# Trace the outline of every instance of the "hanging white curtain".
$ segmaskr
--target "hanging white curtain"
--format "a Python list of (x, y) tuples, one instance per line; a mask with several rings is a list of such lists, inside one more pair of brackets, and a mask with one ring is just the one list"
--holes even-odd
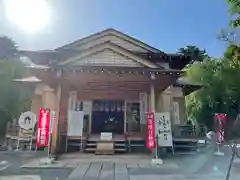
[(70, 118), (68, 120), (68, 136), (82, 136), (83, 132), (83, 128), (84, 112), (82, 111), (74, 111), (70, 110), (69, 112)]
[(140, 110), (140, 124), (146, 124), (146, 115), (148, 107), (147, 108), (148, 104), (148, 100), (147, 93), (141, 93), (139, 94)]
[(82, 111), (80, 111), (80, 103), (77, 99), (77, 93), (76, 91), (72, 91), (69, 93), (68, 110), (68, 130), (67, 135), (70, 136), (82, 136), (83, 132), (83, 124), (84, 112)]
[(179, 109), (179, 103), (175, 101), (173, 103), (173, 112), (174, 124), (180, 124)]

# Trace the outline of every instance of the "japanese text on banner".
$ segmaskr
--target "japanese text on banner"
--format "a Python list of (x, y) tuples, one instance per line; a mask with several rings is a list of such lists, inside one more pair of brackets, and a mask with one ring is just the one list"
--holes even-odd
[(48, 146), (50, 126), (50, 111), (45, 109), (46, 108), (40, 108), (39, 114), (38, 127), (37, 145), (38, 148), (42, 146)]
[(153, 114), (153, 112), (149, 112), (148, 114), (147, 112), (147, 139), (146, 144), (147, 148), (152, 149), (154, 149), (156, 146), (155, 130), (154, 112)]

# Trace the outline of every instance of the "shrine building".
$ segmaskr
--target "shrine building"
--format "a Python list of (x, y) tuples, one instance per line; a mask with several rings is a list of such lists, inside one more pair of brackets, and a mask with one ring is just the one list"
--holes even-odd
[[(28, 74), (25, 78), (16, 80), (34, 89), (32, 100), (31, 111), (38, 115), (39, 107), (45, 107), (56, 112), (57, 123), (54, 124), (54, 131), (52, 139), (51, 148), (51, 152), (67, 152), (80, 150), (87, 152), (95, 152), (97, 148), (97, 143), (102, 132), (111, 132), (114, 143), (114, 147), (115, 152), (124, 152), (135, 147), (139, 147), (145, 148), (146, 132), (146, 112), (170, 112), (171, 127), (173, 138), (179, 136), (179, 126), (186, 124), (185, 107), (185, 96), (200, 88), (200, 85), (194, 85), (189, 83), (182, 70), (192, 60), (182, 55), (166, 53), (143, 42), (123, 33), (113, 29), (107, 29), (58, 48), (53, 50), (45, 51), (21, 51), (22, 56), (28, 59), (26, 67)], [(78, 121), (78, 117), (72, 112), (83, 111), (84, 113), (82, 127), (80, 128), (82, 132), (78, 135)]]

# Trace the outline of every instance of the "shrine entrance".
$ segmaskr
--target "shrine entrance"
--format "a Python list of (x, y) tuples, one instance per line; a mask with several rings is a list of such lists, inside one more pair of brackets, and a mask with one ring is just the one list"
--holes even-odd
[(93, 102), (92, 121), (92, 133), (110, 132), (118, 134), (123, 134), (124, 132), (124, 109), (125, 109), (123, 100), (94, 100)]

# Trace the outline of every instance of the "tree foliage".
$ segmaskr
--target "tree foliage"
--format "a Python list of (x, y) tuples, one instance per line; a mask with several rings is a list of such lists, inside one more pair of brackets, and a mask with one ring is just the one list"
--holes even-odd
[(206, 51), (204, 50), (200, 50), (197, 46), (189, 45), (183, 48), (181, 48), (178, 50), (178, 54), (180, 54), (191, 57), (192, 61), (193, 62), (189, 62), (192, 63), (197, 61), (198, 62), (202, 62), (204, 59), (205, 58), (207, 57)]
[(8, 121), (19, 116), (20, 113), (25, 110), (29, 105), (29, 95), (30, 93), (28, 89), (20, 85), (13, 81), (13, 79), (20, 78), (24, 77), (25, 71), (24, 73), (24, 68), (21, 62), (17, 58), (18, 51), (16, 46), (14, 42), (10, 39), (6, 37), (1, 37), (0, 40), (0, 134), (4, 134), (5, 128)]
[[(199, 83), (203, 85), (201, 89), (191, 94), (186, 98), (186, 102), (187, 116), (191, 119), (207, 126), (210, 128), (213, 128), (213, 113), (226, 113), (230, 119), (235, 119), (240, 112), (240, 85), (239, 81), (240, 73), (240, 48), (238, 40), (240, 21), (240, 0), (226, 0), (229, 5), (229, 10), (231, 18), (230, 22), (230, 26), (228, 30), (223, 30), (220, 35), (219, 38), (229, 43), (229, 45), (225, 52), (222, 58), (203, 57), (202, 53), (195, 53), (196, 57), (194, 59), (196, 62), (192, 65), (187, 67), (186, 71), (188, 77), (191, 81)], [(190, 49), (198, 49), (197, 47)]]
[(0, 37), (0, 60), (16, 60), (18, 57), (18, 52), (15, 42), (11, 39), (7, 37), (3, 36), (4, 37)]
[(20, 78), (24, 76), (24, 69), (21, 63), (17, 61), (0, 61), (0, 114), (0, 134), (4, 133), (5, 128), (7, 121), (11, 120), (14, 118), (18, 118), (21, 112), (23, 112), (28, 106), (29, 108), (29, 95), (30, 93), (28, 89), (15, 82), (13, 82), (13, 79), (18, 78)]
[(229, 5), (229, 10), (231, 17), (230, 25), (235, 28), (240, 26), (240, 0), (227, 0), (227, 2)]
[(239, 46), (233, 45), (228, 47), (228, 48), (223, 58), (216, 59), (212, 58), (207, 58), (201, 62), (197, 62), (192, 65), (186, 69), (187, 75), (192, 82), (196, 82), (203, 85), (201, 89), (193, 93), (186, 98), (186, 102), (187, 114), (189, 118), (193, 120), (206, 125), (210, 128), (212, 128), (213, 122), (213, 113), (227, 113), (228, 117), (235, 118), (240, 111), (240, 86), (239, 82), (240, 72), (240, 50)]

